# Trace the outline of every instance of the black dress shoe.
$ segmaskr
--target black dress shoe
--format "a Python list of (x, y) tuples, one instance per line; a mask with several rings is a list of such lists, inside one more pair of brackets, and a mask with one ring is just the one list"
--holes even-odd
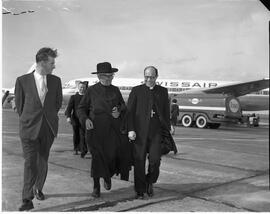
[(96, 198), (100, 197), (100, 188), (94, 188), (92, 194), (91, 193), (92, 197)]
[(107, 178), (105, 179), (104, 180), (104, 187), (106, 190), (110, 190), (111, 188), (111, 178)]
[(19, 208), (19, 211), (25, 211), (30, 210), (34, 208), (33, 204), (31, 200), (24, 199), (22, 204)]
[(41, 200), (45, 200), (45, 197), (41, 190), (36, 189), (35, 191), (34, 189), (34, 194), (36, 198), (36, 199)]
[(152, 197), (154, 194), (153, 188), (153, 184), (152, 183), (148, 183), (147, 186), (147, 193), (149, 197)]
[(86, 154), (86, 152), (82, 152), (80, 156), (82, 157), (80, 158), (84, 158)]
[(144, 198), (144, 193), (137, 192), (135, 198), (136, 199), (138, 199), (143, 200)]

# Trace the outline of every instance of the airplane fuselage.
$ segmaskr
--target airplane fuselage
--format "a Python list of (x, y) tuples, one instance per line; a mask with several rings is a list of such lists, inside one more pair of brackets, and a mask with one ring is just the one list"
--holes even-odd
[[(209, 88), (213, 88), (229, 84), (240, 83), (235, 81), (219, 81), (209, 80), (211, 81), (205, 80), (181, 80), (161, 79), (157, 79), (156, 84), (160, 85), (168, 89), (169, 96), (172, 98), (177, 95), (183, 93), (184, 91), (193, 89), (192, 91)], [(269, 110), (269, 89), (263, 90), (263, 93), (268, 95), (263, 95), (251, 94), (239, 97), (240, 102), (241, 104), (242, 110), (246, 111), (250, 111)], [(119, 78), (115, 78), (112, 83), (113, 85), (118, 86), (120, 90), (125, 101), (127, 101), (130, 92), (133, 87), (140, 84), (144, 84), (143, 79)], [(71, 80), (63, 85), (63, 96), (64, 98), (63, 105), (66, 105), (71, 95), (75, 94), (77, 90), (77, 86), (80, 81), (88, 81), (88, 85), (90, 86), (98, 82), (98, 78), (81, 78), (77, 79)]]

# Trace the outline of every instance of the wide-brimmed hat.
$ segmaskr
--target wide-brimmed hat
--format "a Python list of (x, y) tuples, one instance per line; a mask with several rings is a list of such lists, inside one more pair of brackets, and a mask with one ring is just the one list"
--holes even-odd
[(114, 73), (118, 71), (118, 69), (116, 68), (112, 68), (111, 64), (108, 62), (101, 62), (103, 63), (98, 63), (97, 66), (97, 72), (92, 72), (92, 74), (108, 73)]

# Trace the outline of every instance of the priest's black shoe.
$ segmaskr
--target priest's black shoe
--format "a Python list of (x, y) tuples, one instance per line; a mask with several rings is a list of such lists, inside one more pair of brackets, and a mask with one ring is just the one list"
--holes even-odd
[(24, 199), (22, 205), (19, 207), (19, 211), (26, 211), (30, 210), (34, 208), (33, 204), (31, 200)]
[(143, 200), (144, 198), (144, 193), (137, 192), (135, 198), (136, 199), (138, 199)]
[(92, 197), (96, 198), (100, 197), (100, 187), (98, 188), (94, 188), (92, 194), (91, 193)]
[(82, 157), (80, 158), (84, 158), (86, 154), (86, 152), (82, 152), (80, 156)]
[(34, 194), (36, 198), (36, 199), (41, 200), (45, 200), (45, 197), (41, 190), (36, 189), (35, 191), (34, 189)]
[(153, 184), (152, 183), (148, 183), (147, 186), (147, 193), (149, 197), (152, 197), (154, 194), (153, 188)]
[(111, 178), (107, 178), (105, 179), (104, 180), (104, 187), (106, 190), (110, 190), (111, 188)]

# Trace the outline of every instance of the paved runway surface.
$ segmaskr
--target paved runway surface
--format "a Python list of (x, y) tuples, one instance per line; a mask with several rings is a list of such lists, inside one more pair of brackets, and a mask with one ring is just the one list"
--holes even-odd
[[(133, 188), (133, 169), (130, 175), (130, 181), (121, 181), (116, 175), (112, 180), (112, 191), (106, 191), (102, 186), (101, 191), (101, 198), (95, 199), (90, 196), (93, 185), (89, 175), (92, 156), (88, 153), (84, 159), (74, 155), (72, 149), (72, 129), (66, 122), (64, 116), (60, 113), (60, 124), (59, 135), (52, 147), (49, 160), (49, 173), (43, 191), (46, 197), (44, 201), (33, 200), (35, 207), (32, 211), (131, 211), (135, 212), (150, 211), (206, 212), (214, 211), (225, 212), (260, 211), (270, 212), (269, 169), (269, 126), (263, 126), (250, 128), (237, 126), (233, 127), (222, 127), (216, 130), (178, 127), (174, 136), (179, 152), (176, 156), (172, 152), (162, 158), (161, 173), (158, 181), (154, 188), (155, 194), (153, 198), (146, 197), (145, 200), (135, 200)], [(21, 193), (23, 181), (23, 162), (21, 145), (18, 135), (18, 115), (11, 110), (3, 110), (2, 119), (2, 211), (17, 211), (21, 203)]]

